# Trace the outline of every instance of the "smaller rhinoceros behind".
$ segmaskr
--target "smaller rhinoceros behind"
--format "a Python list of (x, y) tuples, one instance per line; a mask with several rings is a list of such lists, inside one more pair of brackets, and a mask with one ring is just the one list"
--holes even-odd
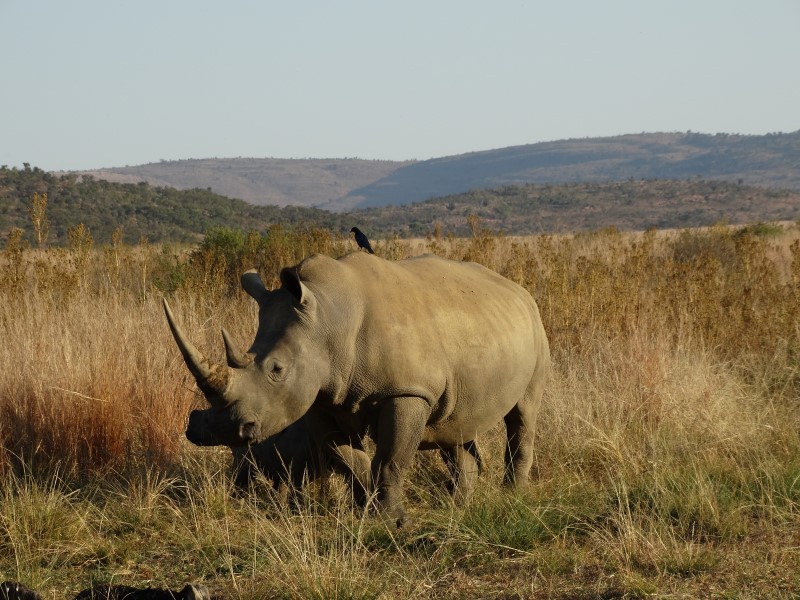
[[(292, 488), (300, 488), (306, 480), (314, 480), (321, 472), (318, 459), (303, 418), (260, 443), (247, 446), (229, 446), (233, 457), (233, 481), (235, 486), (241, 490), (247, 490), (256, 476), (260, 474), (270, 481), (276, 491)], [(208, 422), (209, 409), (191, 411), (186, 432), (187, 439), (194, 444), (200, 446), (216, 446), (227, 445), (215, 438)]]
[[(370, 489), (369, 478), (370, 461), (364, 452), (345, 444), (340, 445), (333, 456), (323, 450), (324, 444), (311, 428), (312, 415), (306, 415), (263, 441), (247, 445), (232, 444), (229, 439), (220, 438), (217, 434), (215, 419), (218, 410), (213, 404), (210, 408), (191, 411), (185, 435), (188, 440), (197, 446), (214, 446), (227, 445), (233, 454), (233, 484), (240, 490), (247, 490), (256, 476), (260, 474), (272, 483), (273, 489), (284, 500), (288, 493), (300, 490), (305, 483), (320, 479), (332, 470), (343, 475), (349, 485), (356, 503), (360, 506), (366, 505)], [(252, 357), (240, 351), (228, 333), (223, 328), (222, 333), (225, 344), (227, 363), (230, 368), (243, 368), (252, 361)], [(172, 319), (171, 311), (165, 301), (168, 318)]]
[[(262, 476), (271, 482), (274, 491), (284, 502), (289, 494), (301, 490), (305, 484), (326, 476), (331, 469), (347, 478), (357, 506), (364, 506), (370, 491), (369, 482), (353, 481), (353, 473), (356, 467), (341, 460), (328, 463), (323, 451), (313, 440), (313, 436), (306, 423), (306, 416), (282, 431), (259, 443), (248, 446), (229, 446), (233, 457), (233, 482), (237, 489), (247, 491), (256, 477)], [(451, 453), (444, 449), (439, 450), (453, 479), (450, 489), (456, 504), (463, 504), (468, 493), (468, 488), (456, 486), (459, 476), (473, 478), (484, 466), (475, 442), (466, 444), (467, 451), (475, 457), (477, 469), (474, 473), (459, 474)], [(200, 446), (214, 446), (225, 445), (213, 438), (213, 434), (204, 418), (205, 411), (200, 410), (192, 412), (186, 435), (189, 440)]]
[[(367, 497), (367, 482), (362, 486), (352, 481), (352, 468), (340, 468), (341, 461), (329, 461), (314, 440), (306, 422), (307, 417), (303, 417), (283, 430), (261, 442), (247, 446), (229, 446), (233, 459), (233, 482), (237, 489), (244, 491), (248, 490), (256, 477), (262, 476), (270, 482), (275, 493), (285, 502), (288, 494), (301, 490), (305, 484), (323, 478), (331, 469), (347, 477), (357, 504), (364, 505)], [(213, 409), (192, 411), (186, 433), (187, 439), (198, 446), (214, 446), (227, 445), (215, 438), (207, 420), (208, 412)]]

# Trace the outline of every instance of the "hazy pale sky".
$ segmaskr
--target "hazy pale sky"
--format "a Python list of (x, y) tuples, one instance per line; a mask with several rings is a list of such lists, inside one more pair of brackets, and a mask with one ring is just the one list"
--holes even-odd
[(305, 2), (172, 0), (0, 0), (0, 165), (21, 166), (23, 162), (51, 171), (134, 165), (166, 159), (229, 157), (422, 159), (549, 140), (658, 131), (759, 134), (800, 129), (800, 0), (595, 0), (505, 1), (437, 0)]

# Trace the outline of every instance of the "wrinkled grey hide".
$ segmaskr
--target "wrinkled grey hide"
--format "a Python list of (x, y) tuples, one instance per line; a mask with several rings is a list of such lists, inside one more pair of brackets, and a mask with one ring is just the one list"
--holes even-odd
[(213, 408), (207, 425), (217, 439), (229, 446), (258, 444), (307, 415), (313, 438), (330, 456), (343, 456), (361, 482), (366, 458), (360, 441), (369, 434), (377, 449), (368, 469), (384, 514), (401, 524), (405, 519), (401, 481), (417, 449), (442, 448), (456, 477), (456, 496), (467, 496), (477, 469), (473, 440), (503, 418), (507, 428), (506, 483), (526, 485), (533, 459), (534, 429), (549, 363), (548, 343), (535, 302), (524, 289), (482, 266), (429, 256), (394, 262), (363, 253), (354, 253), (337, 260), (317, 255), (281, 272), (281, 288), (269, 292), (253, 271), (242, 276), (243, 287), (259, 303), (259, 329), (247, 356), (235, 352), (227, 340), (229, 366), (210, 363), (188, 340), (165, 305), (170, 326), (187, 365)]

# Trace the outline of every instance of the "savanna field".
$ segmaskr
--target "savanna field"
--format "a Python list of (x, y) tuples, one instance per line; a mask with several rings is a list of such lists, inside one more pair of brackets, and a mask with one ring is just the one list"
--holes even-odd
[(211, 358), (224, 362), (221, 326), (246, 348), (255, 334), (256, 304), (238, 288), (239, 273), (256, 266), (268, 286), (277, 286), (279, 270), (315, 252), (339, 256), (356, 248), (351, 240), (324, 230), (293, 232), (276, 226), (264, 234), (213, 229), (198, 246), (124, 245), (119, 231), (109, 245), (96, 245), (85, 227), (71, 228), (67, 247), (26, 246), (18, 232), (10, 235), (0, 256), (0, 578), (21, 581), (50, 599), (72, 598), (79, 589), (106, 583), (179, 589), (186, 581), (205, 583), (220, 597), (234, 599), (511, 598), (797, 598), (800, 593), (800, 229), (795, 223), (634, 234), (609, 230), (572, 236), (504, 237), (488, 232), (473, 218), (471, 238), (434, 236), (426, 240), (372, 240), (378, 255), (391, 261), (427, 252), (482, 263), (528, 289), (537, 301), (551, 345), (554, 364), (540, 415), (532, 486), (523, 493), (502, 489), (502, 428), (479, 440), (486, 467), (475, 495), (465, 508), (454, 508), (446, 491), (446, 471), (437, 453), (420, 452), (406, 490), (413, 526), (398, 530), (351, 506), (338, 476), (305, 491), (298, 506), (286, 507), (264, 481), (240, 494), (231, 485), (228, 449), (195, 448), (183, 436), (188, 411), (205, 405), (169, 333), (161, 303), (165, 296), (193, 342)]

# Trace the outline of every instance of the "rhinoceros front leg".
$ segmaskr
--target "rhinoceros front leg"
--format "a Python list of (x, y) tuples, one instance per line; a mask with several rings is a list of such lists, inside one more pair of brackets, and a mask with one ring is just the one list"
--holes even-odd
[(398, 527), (404, 525), (407, 521), (403, 503), (403, 481), (405, 473), (412, 463), (419, 446), (431, 410), (427, 401), (418, 397), (396, 397), (385, 400), (380, 409), (375, 437), (376, 451), (372, 463), (373, 478), (377, 487), (377, 498), (381, 512), (389, 519), (394, 519)]
[(332, 452), (332, 463), (334, 470), (344, 476), (351, 490), (354, 503), (360, 507), (365, 507), (371, 492), (371, 462), (365, 451), (358, 445), (344, 442), (338, 443), (332, 443), (330, 447)]
[(317, 411), (312, 410), (307, 415), (311, 435), (320, 454), (317, 463), (323, 467), (330, 467), (336, 472), (344, 476), (351, 491), (355, 504), (360, 507), (365, 507), (371, 492), (371, 460), (364, 450), (361, 439), (355, 439), (343, 433), (333, 419)]
[(454, 503), (458, 506), (463, 506), (469, 498), (474, 488), (475, 482), (480, 471), (481, 460), (475, 442), (471, 441), (459, 446), (441, 449), (441, 454), (452, 477), (452, 494)]

